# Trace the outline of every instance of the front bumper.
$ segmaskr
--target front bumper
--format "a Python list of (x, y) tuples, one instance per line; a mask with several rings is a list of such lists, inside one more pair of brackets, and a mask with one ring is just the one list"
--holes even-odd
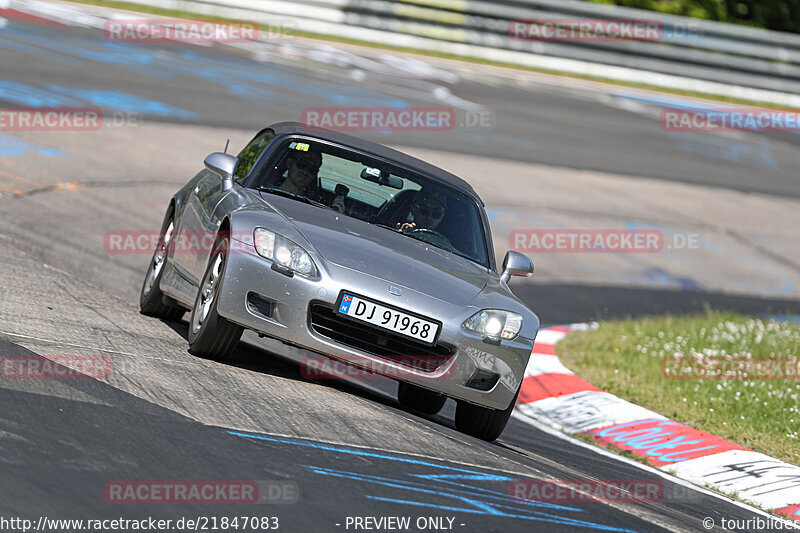
[[(515, 397), (531, 352), (534, 339), (521, 336), (498, 345), (485, 344), (480, 337), (465, 331), (460, 325), (478, 309), (455, 305), (405, 288), (401, 298), (389, 294), (387, 282), (379, 278), (322, 261), (319, 257), (313, 257), (321, 273), (317, 279), (308, 279), (296, 274), (291, 277), (271, 269), (272, 262), (245, 249), (229, 255), (228, 262), (218, 301), (218, 313), (232, 322), (270, 337), (394, 378), (471, 403), (500, 410), (507, 408)], [(310, 305), (333, 307), (341, 290), (347, 290), (441, 320), (443, 324), (437, 343), (448, 349), (449, 354), (441, 365), (431, 371), (414, 368), (354, 347), (322, 333), (311, 324)]]

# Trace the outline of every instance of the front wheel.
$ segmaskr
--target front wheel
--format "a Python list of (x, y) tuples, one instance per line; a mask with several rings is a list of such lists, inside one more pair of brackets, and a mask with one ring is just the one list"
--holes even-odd
[(218, 301), (225, 270), (229, 244), (228, 237), (219, 240), (216, 244), (196, 297), (190, 316), (188, 338), (191, 352), (198, 356), (219, 361), (228, 360), (235, 349), (243, 332), (243, 328), (218, 315), (217, 310)]
[(498, 438), (504, 430), (511, 415), (515, 407), (517, 396), (515, 396), (508, 408), (504, 410), (499, 410), (478, 406), (459, 400), (457, 403), (455, 418), (455, 425), (458, 430), (462, 432), (486, 441), (492, 441)]
[(182, 317), (185, 311), (176, 305), (172, 305), (162, 292), (159, 285), (161, 280), (165, 263), (168, 255), (174, 228), (174, 218), (170, 215), (167, 222), (162, 229), (158, 245), (151, 259), (143, 284), (140, 295), (140, 313), (169, 321), (177, 321)]
[(446, 402), (447, 396), (415, 386), (405, 382), (399, 382), (398, 391), (398, 401), (405, 408), (428, 415), (433, 415), (438, 413), (442, 408)]

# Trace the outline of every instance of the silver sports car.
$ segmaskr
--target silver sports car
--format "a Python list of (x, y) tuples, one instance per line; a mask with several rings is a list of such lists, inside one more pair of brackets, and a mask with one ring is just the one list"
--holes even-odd
[(140, 298), (141, 313), (165, 319), (177, 319), (190, 309), (188, 340), (192, 353), (217, 360), (229, 358), (245, 328), (322, 355), (334, 361), (399, 380), (399, 403), (424, 415), (438, 413), (448, 396), (457, 400), (455, 423), (459, 430), (489, 441), (500, 436), (512, 411), (539, 326), (538, 317), (507, 288), (510, 276), (531, 276), (534, 266), (528, 257), (509, 250), (501, 270), (497, 270), (488, 222), (482, 201), (465, 181), (436, 167), (386, 147), (336, 132), (305, 128), (298, 123), (283, 122), (260, 131), (237, 157), (219, 152), (207, 156), (204, 169), (173, 196), (163, 222), (160, 242), (148, 267)]

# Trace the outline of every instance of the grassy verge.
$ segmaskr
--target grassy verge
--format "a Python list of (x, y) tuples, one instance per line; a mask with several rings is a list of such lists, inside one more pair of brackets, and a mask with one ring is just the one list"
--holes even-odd
[[(557, 352), (566, 366), (598, 387), (675, 420), (793, 464), (800, 465), (800, 380), (797, 375), (773, 380), (745, 379), (754, 375), (737, 373), (735, 378), (700, 379), (698, 369), (712, 370), (713, 366), (709, 361), (728, 359), (736, 365), (748, 357), (795, 361), (793, 367), (797, 372), (796, 356), (800, 355), (800, 324), (765, 320), (739, 315), (710, 312), (705, 315), (692, 317), (667, 316), (631, 321), (602, 323), (598, 330), (572, 333), (558, 345)], [(687, 371), (677, 378), (667, 379), (667, 370), (677, 368)], [(681, 360), (681, 365), (668, 364)]]
[[(702, 93), (695, 91), (667, 88), (641, 83), (627, 82), (594, 76), (575, 74), (543, 69), (456, 55), (433, 51), (380, 44), (348, 38), (287, 29), (282, 28), (283, 34), (348, 44), (366, 46), (374, 48), (411, 53), (448, 59), (452, 59), (493, 66), (497, 66), (591, 81), (601, 82), (624, 87), (651, 90), (666, 94), (706, 99), (726, 103), (783, 110), (796, 110), (793, 108), (767, 102), (762, 102), (732, 97), (722, 94), (718, 95)], [(76, 3), (102, 6), (170, 17), (214, 21), (230, 21), (230, 19), (144, 5), (118, 0), (67, 0)], [(261, 29), (274, 32), (276, 28), (271, 28), (264, 25)]]

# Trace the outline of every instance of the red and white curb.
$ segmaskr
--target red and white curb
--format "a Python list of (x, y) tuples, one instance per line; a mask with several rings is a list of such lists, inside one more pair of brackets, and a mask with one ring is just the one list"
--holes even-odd
[(521, 421), (528, 418), (568, 433), (588, 436), (602, 446), (612, 445), (646, 459), (648, 464), (701, 486), (710, 486), (725, 493), (737, 493), (739, 498), (750, 501), (764, 508), (800, 521), (800, 467), (789, 464), (672, 420), (598, 389), (572, 372), (561, 363), (553, 347), (571, 331), (591, 327), (585, 324), (547, 328), (539, 331), (522, 384), (517, 406)]

